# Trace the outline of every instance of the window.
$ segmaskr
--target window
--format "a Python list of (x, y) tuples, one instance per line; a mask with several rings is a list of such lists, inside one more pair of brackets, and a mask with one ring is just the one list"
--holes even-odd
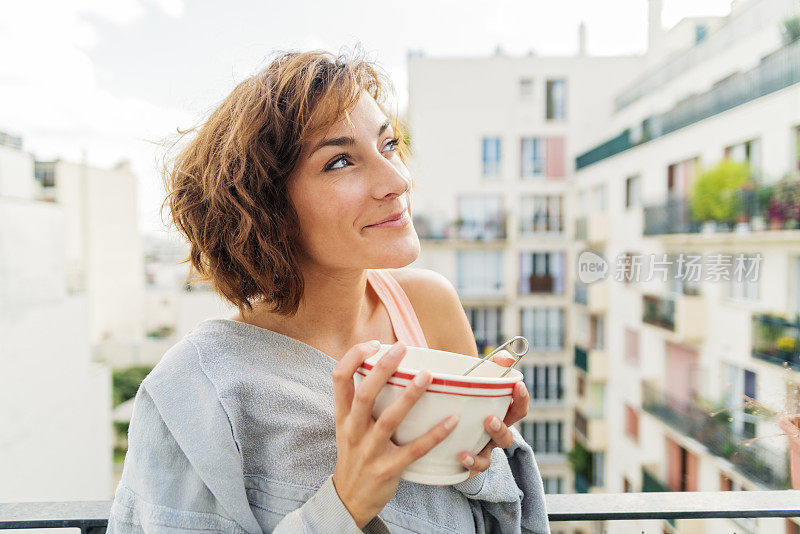
[(625, 204), (626, 208), (638, 206), (641, 204), (641, 177), (637, 175), (626, 179), (626, 195)]
[(597, 185), (592, 190), (593, 210), (600, 213), (606, 211), (606, 190), (605, 185)]
[(725, 364), (726, 384), (725, 383), (726, 406), (731, 417), (732, 430), (742, 435), (747, 439), (756, 437), (758, 417), (753, 415), (754, 409), (749, 407), (745, 407), (745, 402), (749, 399), (756, 400), (757, 384), (757, 376), (754, 372), (729, 364)]
[(563, 204), (561, 195), (526, 195), (521, 198), (521, 213), (520, 217), (521, 223), (520, 233), (559, 233), (563, 231)]
[(699, 157), (694, 157), (668, 166), (667, 187), (669, 199), (686, 199), (690, 194), (693, 180), (699, 170)]
[(732, 491), (732, 482), (730, 478), (724, 474), (725, 473), (720, 472), (720, 491)]
[(520, 271), (521, 275), (519, 292), (522, 294), (545, 293), (564, 294), (564, 252), (530, 252), (520, 254), (521, 267)]
[(795, 150), (794, 148), (795, 169), (800, 171), (800, 126), (796, 126), (794, 129), (794, 144)]
[(460, 250), (457, 254), (458, 286), (459, 292), (466, 296), (484, 296), (501, 295), (503, 288), (502, 251), (492, 250)]
[(626, 361), (637, 365), (639, 361), (639, 335), (638, 331), (626, 328), (625, 331), (625, 353)]
[(530, 444), (533, 449), (535, 454), (560, 454), (564, 453), (563, 433), (563, 422), (559, 421), (523, 421), (521, 424), (521, 433), (526, 442)]
[(583, 374), (579, 373), (577, 377), (577, 394), (581, 399), (585, 395), (586, 391), (586, 380)]
[(599, 315), (593, 315), (589, 318), (590, 338), (590, 347), (593, 349), (602, 350), (604, 347), (604, 317)]
[(753, 173), (758, 175), (760, 168), (761, 155), (759, 139), (754, 139), (726, 147), (724, 151), (724, 157), (733, 161), (748, 163)]
[(483, 160), (482, 173), (484, 178), (495, 179), (500, 177), (501, 173), (501, 139), (496, 137), (488, 137), (482, 139), (482, 162)]
[(707, 26), (704, 24), (695, 24), (695, 44), (699, 43), (705, 39), (707, 35)]
[(526, 365), (521, 368), (523, 375), (523, 379), (528, 390), (531, 403), (556, 403), (562, 401), (564, 396), (563, 379), (563, 367), (560, 365)]
[(543, 351), (548, 350), (554, 351), (563, 349), (564, 331), (564, 310), (560, 308), (523, 308), (522, 313), (522, 335), (529, 340), (531, 350)]
[(34, 166), (34, 171), (35, 179), (40, 182), (43, 187), (55, 187), (55, 162), (51, 162), (35, 161)]
[(483, 354), (485, 350), (488, 346), (495, 346), (503, 341), (502, 326), (502, 308), (498, 307), (475, 307), (471, 308), (466, 308), (465, 311), (476, 339), (476, 342), (479, 353)]
[(529, 78), (523, 78), (519, 80), (519, 93), (521, 97), (530, 97), (533, 95), (534, 87), (533, 79)]
[(464, 239), (499, 239), (505, 235), (505, 222), (501, 195), (464, 195), (459, 197), (459, 236)]
[(627, 493), (632, 491), (632, 486), (629, 480), (625, 477), (623, 477), (623, 493)]
[(561, 120), (566, 118), (566, 80), (562, 79), (547, 80), (546, 89), (546, 118), (549, 120)]
[(638, 430), (639, 426), (638, 421), (638, 415), (635, 409), (630, 406), (626, 404), (625, 407), (625, 430), (626, 434), (634, 440), (638, 442)]
[(535, 178), (544, 176), (545, 168), (543, 139), (532, 137), (526, 137), (521, 139), (521, 177), (524, 179)]
[(592, 478), (590, 482), (592, 486), (604, 486), (604, 452), (591, 452), (592, 462), (591, 460), (592, 468)]
[[(731, 299), (745, 301), (759, 301), (759, 283), (760, 277), (747, 276), (743, 276), (739, 273), (734, 273), (733, 267), (729, 265), (727, 280), (727, 296)], [(744, 265), (752, 265), (759, 261), (759, 254), (742, 254), (742, 261)]]
[(545, 494), (559, 494), (563, 492), (563, 479), (560, 477), (543, 477), (542, 480), (543, 480), (544, 490)]

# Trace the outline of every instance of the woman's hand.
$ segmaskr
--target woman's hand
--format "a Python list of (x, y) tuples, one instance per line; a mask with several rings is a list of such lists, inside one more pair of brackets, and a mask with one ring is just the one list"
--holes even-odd
[(354, 386), (353, 375), (364, 360), (377, 352), (380, 344), (376, 341), (356, 345), (349, 350), (335, 367), (333, 374), (337, 451), (337, 460), (333, 476), (333, 483), (338, 495), (359, 528), (363, 527), (382, 510), (395, 493), (402, 472), (411, 463), (424, 455), (448, 436), (458, 421), (457, 416), (450, 416), (421, 437), (402, 447), (390, 440), (397, 427), (431, 382), (431, 374), (427, 371), (420, 372), (399, 397), (385, 409), (376, 421), (371, 414), (376, 397), (389, 378), (396, 370), (406, 351), (406, 346), (398, 342), (383, 356), (356, 390)]
[[(508, 448), (513, 442), (513, 436), (509, 428), (518, 421), (524, 418), (528, 411), (529, 404), (528, 391), (523, 382), (518, 382), (513, 389), (512, 402), (503, 421), (494, 416), (488, 417), (484, 422), (484, 426), (491, 439), (479, 454), (474, 455), (467, 451), (460, 453), (459, 458), (463, 466), (471, 471), (469, 479), (490, 468), (492, 452), (495, 447)], [(514, 359), (510, 356), (503, 355), (504, 350), (490, 358), (494, 362), (507, 367), (514, 363)]]

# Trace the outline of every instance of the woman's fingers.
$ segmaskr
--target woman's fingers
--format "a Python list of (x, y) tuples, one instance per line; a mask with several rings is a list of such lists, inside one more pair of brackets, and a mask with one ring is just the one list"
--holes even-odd
[(492, 441), (498, 446), (502, 448), (508, 448), (513, 442), (513, 435), (508, 426), (501, 421), (497, 416), (489, 416), (484, 422), (484, 426), (491, 438), (490, 444)]
[(395, 371), (406, 352), (406, 346), (399, 341), (390, 348), (376, 364), (359, 385), (354, 394), (350, 414), (355, 426), (365, 431), (372, 419), (372, 411), (375, 399), (389, 378)]
[(490, 358), (490, 360), (502, 366), (506, 367), (510, 367), (516, 360), (505, 350), (501, 350)]
[(491, 452), (494, 446), (491, 442), (478, 455), (474, 455), (468, 452), (463, 452), (459, 457), (462, 465), (471, 471), (477, 473), (484, 471), (489, 468), (491, 461)]
[(423, 456), (447, 437), (457, 425), (459, 419), (457, 415), (451, 415), (432, 429), (412, 442), (400, 447), (394, 455), (393, 468), (401, 471), (411, 463)]
[(510, 426), (521, 420), (527, 415), (529, 407), (529, 397), (527, 389), (523, 382), (518, 382), (513, 389), (512, 398), (512, 403), (509, 408), (503, 421), (506, 426)]
[(350, 413), (354, 392), (354, 387), (353, 376), (356, 371), (363, 361), (377, 352), (381, 344), (377, 340), (373, 340), (355, 345), (349, 350), (335, 366), (332, 375), (334, 389), (335, 415), (338, 420)]
[(390, 439), (401, 422), (426, 390), (432, 381), (432, 377), (429, 371), (423, 370), (417, 374), (413, 380), (407, 386), (400, 397), (390, 404), (381, 414), (373, 428), (377, 434), (376, 437), (380, 440)]

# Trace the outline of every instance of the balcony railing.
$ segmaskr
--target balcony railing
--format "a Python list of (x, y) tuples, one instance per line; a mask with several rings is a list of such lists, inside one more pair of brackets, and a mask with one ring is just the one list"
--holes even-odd
[(792, 320), (769, 314), (753, 315), (753, 346), (752, 353), (754, 357), (781, 366), (786, 366), (796, 371), (800, 371), (800, 314)]
[[(643, 493), (601, 494), (545, 494), (545, 504), (550, 522), (574, 521), (602, 521), (623, 520), (745, 518), (764, 517), (800, 517), (800, 491), (748, 491), (744, 492), (674, 492), (653, 494)], [(79, 528), (82, 534), (100, 534), (105, 533), (111, 501), (95, 502), (72, 501), (68, 502), (0, 503), (0, 529), (47, 528)], [(585, 478), (579, 482), (576, 477), (575, 486), (588, 490), (588, 482)]]
[(574, 365), (588, 374), (588, 352), (581, 348), (576, 345), (574, 348)]
[(546, 217), (521, 217), (520, 224), (520, 232), (522, 236), (530, 235), (553, 234), (559, 234), (563, 232), (564, 224), (564, 218), (560, 216), (550, 216)]
[(643, 295), (643, 322), (673, 331), (675, 328), (675, 299), (651, 295)]
[(644, 224), (643, 235), (657, 235), (687, 233), (696, 233), (700, 231), (700, 223), (693, 221), (691, 217), (689, 202), (683, 199), (672, 199), (663, 204), (644, 207)]
[(467, 219), (457, 219), (443, 225), (437, 225), (424, 216), (414, 216), (414, 226), (420, 239), (433, 240), (451, 240), (484, 241), (503, 240), (507, 238), (505, 218), (492, 218), (471, 220)]
[[(658, 493), (670, 491), (670, 488), (660, 480), (660, 479), (643, 467), (642, 470), (642, 493)], [(673, 519), (668, 520), (673, 527), (676, 525)]]
[(749, 436), (742, 435), (732, 429), (729, 423), (712, 417), (707, 411), (694, 402), (684, 400), (668, 395), (645, 383), (643, 387), (643, 409), (676, 430), (706, 446), (712, 454), (729, 460), (739, 472), (754, 481), (772, 489), (785, 489), (790, 488), (788, 454), (780, 454), (756, 442), (748, 442)]
[(704, 93), (687, 97), (670, 110), (662, 114), (652, 116), (643, 121), (641, 131), (632, 137), (631, 129), (627, 129), (617, 136), (576, 157), (576, 168), (580, 169), (611, 157), (637, 145), (662, 136), (763, 96), (800, 82), (800, 41), (794, 41), (762, 59), (759, 65), (747, 72), (734, 74), (718, 83), (710, 90)]

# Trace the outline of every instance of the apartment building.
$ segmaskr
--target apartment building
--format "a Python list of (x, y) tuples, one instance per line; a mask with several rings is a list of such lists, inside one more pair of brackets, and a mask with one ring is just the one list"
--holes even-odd
[(641, 63), (638, 57), (590, 57), (585, 54), (584, 33), (581, 29), (581, 53), (571, 57), (512, 57), (499, 53), (487, 58), (431, 58), (411, 53), (408, 58), (409, 96), (408, 116), (414, 153), (409, 167), (415, 183), (412, 210), (423, 251), (414, 265), (432, 269), (448, 277), (458, 290), (481, 351), (487, 351), (517, 334), (527, 337), (531, 349), (519, 366), (530, 392), (531, 406), (529, 417), (518, 426), (523, 436), (534, 446), (547, 493), (568, 492), (575, 483), (565, 455), (571, 447), (574, 410), (573, 340), (570, 316), (574, 278), (568, 267), (572, 264), (574, 230), (566, 212), (567, 197), (574, 172), (575, 148), (589, 142), (591, 130), (611, 115), (611, 98)]
[[(576, 233), (570, 272), (578, 272), (584, 250), (596, 253), (608, 262), (606, 279), (574, 287), (574, 365), (578, 372), (575, 437), (591, 458), (580, 477), (579, 492), (780, 490), (789, 487), (787, 444), (773, 420), (753, 404), (777, 412), (798, 407), (788, 384), (800, 376), (798, 312), (800, 305), (800, 238), (795, 215), (782, 213), (792, 201), (779, 196), (797, 182), (800, 163), (800, 42), (791, 30), (792, 19), (800, 14), (800, 3), (792, 0), (754, 0), (734, 3), (730, 15), (716, 19), (688, 19), (658, 37), (635, 79), (612, 97), (614, 111), (603, 134), (578, 150), (568, 209)], [(614, 532), (764, 532), (799, 532), (793, 519), (626, 521), (604, 527)], [(704, 222), (695, 210), (702, 200), (693, 189), (704, 173), (724, 160), (747, 163), (748, 184), (732, 192), (732, 212)]]
[(38, 199), (33, 157), (22, 150), (22, 139), (0, 133), (0, 422), (0, 502), (107, 500), (112, 495), (111, 404), (111, 378), (107, 367), (93, 361), (89, 338), (89, 312), (86, 294), (67, 291), (66, 278), (65, 207)]

